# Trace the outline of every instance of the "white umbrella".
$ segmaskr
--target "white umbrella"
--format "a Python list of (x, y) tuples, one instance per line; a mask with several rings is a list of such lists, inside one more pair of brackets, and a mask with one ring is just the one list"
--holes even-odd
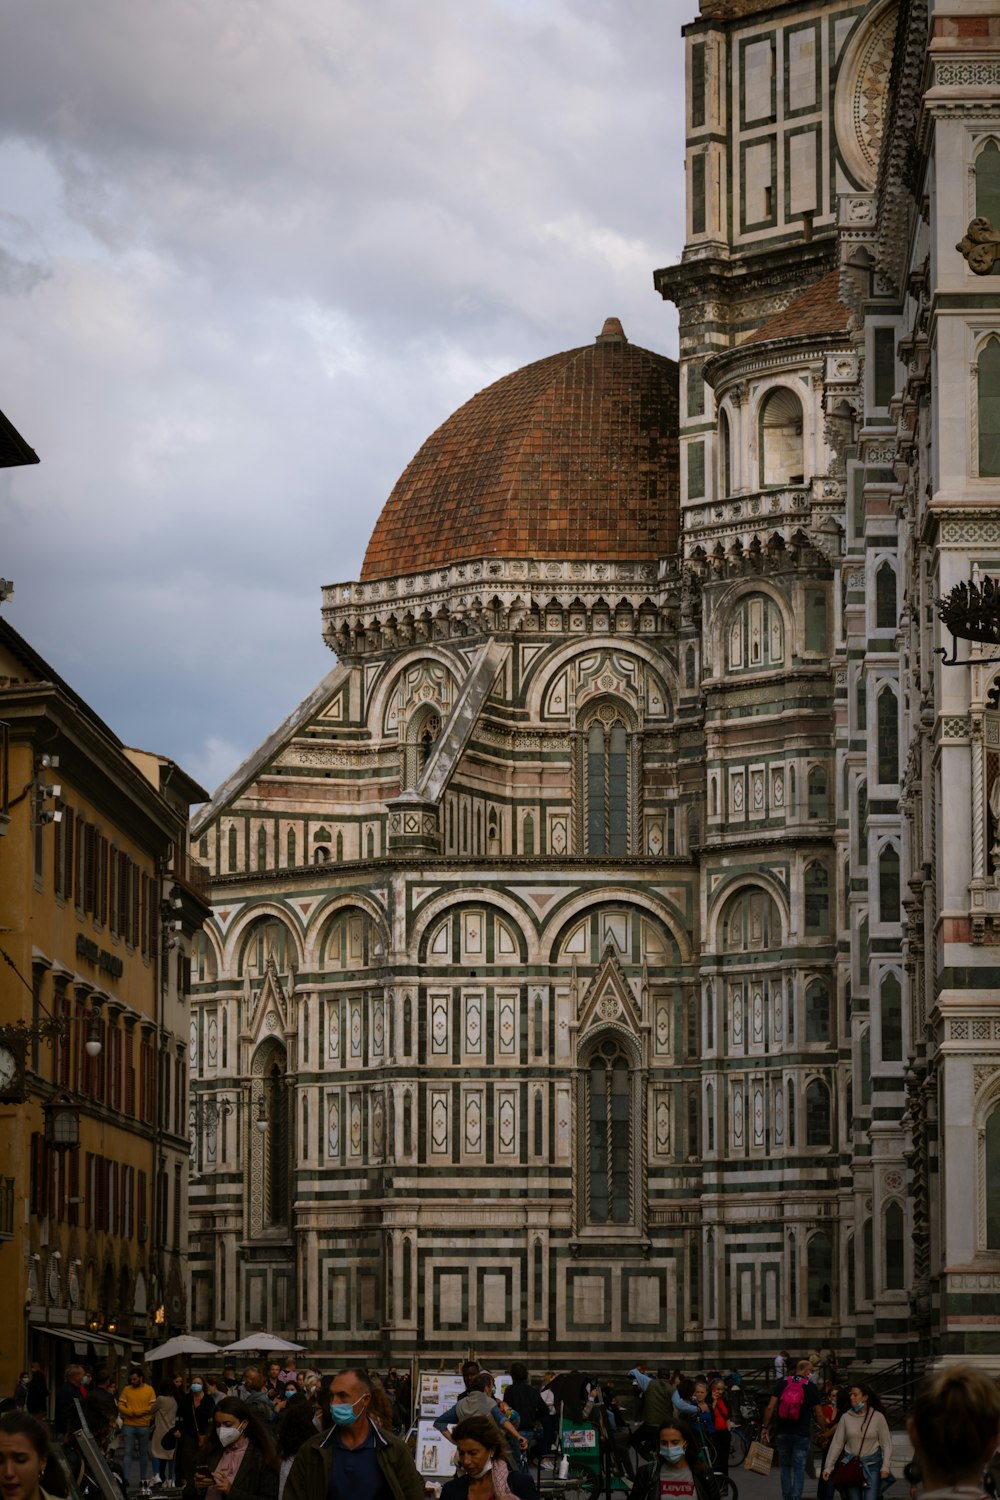
[(238, 1341), (223, 1347), (220, 1352), (228, 1353), (243, 1352), (300, 1352), (307, 1346), (279, 1338), (264, 1331), (257, 1334), (249, 1335)]
[(176, 1336), (146, 1352), (144, 1358), (147, 1363), (171, 1358), (177, 1355), (188, 1354), (207, 1354), (219, 1352), (219, 1346), (193, 1335)]

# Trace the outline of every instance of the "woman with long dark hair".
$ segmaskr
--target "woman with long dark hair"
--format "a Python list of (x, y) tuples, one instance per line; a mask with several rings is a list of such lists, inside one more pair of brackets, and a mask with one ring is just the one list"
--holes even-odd
[(628, 1500), (659, 1500), (662, 1482), (666, 1480), (670, 1497), (688, 1497), (692, 1500), (719, 1500), (719, 1492), (713, 1473), (704, 1460), (701, 1446), (696, 1440), (693, 1428), (683, 1417), (672, 1417), (661, 1423), (658, 1432), (658, 1447), (653, 1459), (638, 1468)]
[(225, 1397), (214, 1408), (214, 1428), (200, 1454), (194, 1474), (184, 1493), (186, 1500), (277, 1500), (279, 1463), (270, 1435), (249, 1405), (235, 1397)]
[[(863, 1380), (855, 1380), (849, 1390), (849, 1406), (838, 1422), (825, 1459), (822, 1479), (827, 1482), (832, 1476), (834, 1485), (845, 1492), (850, 1500), (877, 1500), (880, 1480), (888, 1477), (891, 1468), (892, 1450), (892, 1437), (882, 1404), (874, 1390)], [(859, 1460), (860, 1478), (856, 1473), (850, 1478), (837, 1479), (836, 1466), (842, 1454), (848, 1462), (855, 1457)]]

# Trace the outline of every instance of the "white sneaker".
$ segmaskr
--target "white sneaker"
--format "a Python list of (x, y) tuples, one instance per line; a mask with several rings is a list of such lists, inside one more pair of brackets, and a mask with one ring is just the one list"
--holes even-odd
[(154, 1475), (149, 1482), (149, 1488), (151, 1489), (159, 1487), (162, 1481), (160, 1475)]

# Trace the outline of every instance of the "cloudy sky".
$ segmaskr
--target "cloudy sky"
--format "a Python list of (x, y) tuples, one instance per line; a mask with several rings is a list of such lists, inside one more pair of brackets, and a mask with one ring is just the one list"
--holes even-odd
[(0, 407), (41, 457), (41, 466), (0, 472), (0, 572), (17, 583), (5, 615), (127, 741), (170, 754), (212, 789), (334, 665), (320, 634), (320, 585), (356, 578), (368, 536), (395, 479), (427, 434), (477, 389), (533, 359), (590, 341), (613, 313), (635, 343), (676, 354), (675, 319), (652, 290), (652, 271), (681, 252), (683, 184), (681, 24), (696, 12), (696, 0), (86, 0), (0, 0)]

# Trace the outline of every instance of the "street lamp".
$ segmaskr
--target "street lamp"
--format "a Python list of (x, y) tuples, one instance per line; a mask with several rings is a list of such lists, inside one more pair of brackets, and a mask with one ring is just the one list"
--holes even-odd
[(46, 1143), (54, 1149), (61, 1152), (78, 1148), (80, 1141), (80, 1121), (79, 1110), (68, 1096), (62, 1094), (43, 1106), (45, 1122), (44, 1134)]
[(258, 1102), (258, 1108), (257, 1117), (255, 1122), (257, 1130), (263, 1134), (268, 1130), (268, 1121), (266, 1115), (264, 1095), (261, 1095)]

